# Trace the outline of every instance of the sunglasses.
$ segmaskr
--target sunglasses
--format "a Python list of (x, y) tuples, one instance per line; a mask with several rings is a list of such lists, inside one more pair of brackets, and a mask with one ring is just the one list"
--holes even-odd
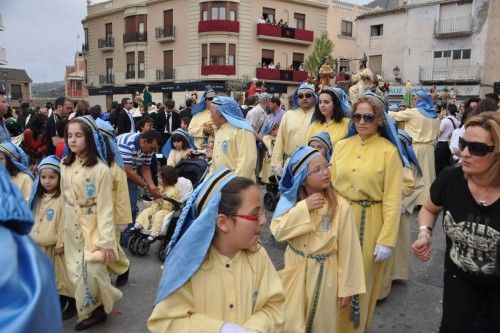
[(212, 101), (214, 98), (215, 97), (207, 97), (206, 100)]
[(375, 115), (367, 113), (368, 114), (354, 113), (352, 116), (354, 122), (360, 122), (362, 118), (366, 123), (373, 123), (375, 119)]
[(300, 99), (307, 98), (311, 98), (313, 95), (310, 93), (307, 93), (303, 94), (298, 94), (298, 98)]
[(463, 137), (459, 137), (459, 148), (462, 152), (467, 146), (470, 154), (476, 156), (485, 156), (485, 155), (494, 151), (494, 146), (490, 146), (484, 143), (476, 142), (472, 142), (466, 141)]

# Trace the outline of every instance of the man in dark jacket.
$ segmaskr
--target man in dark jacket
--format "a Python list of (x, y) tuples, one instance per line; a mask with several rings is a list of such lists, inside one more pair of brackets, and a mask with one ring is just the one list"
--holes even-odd
[(180, 111), (179, 114), (181, 119), (184, 118), (192, 118), (192, 104), (193, 102), (191, 98), (188, 98), (186, 101), (186, 108)]
[(121, 102), (121, 109), (116, 112), (116, 136), (126, 133), (136, 133), (135, 124), (131, 115), (129, 112), (132, 108), (131, 98), (123, 98)]
[(172, 100), (166, 100), (165, 103), (165, 107), (159, 110), (157, 118), (156, 126), (156, 130), (163, 134), (163, 142), (165, 143), (170, 137), (172, 132), (179, 128), (181, 125), (181, 118), (179, 114), (175, 109), (175, 102)]

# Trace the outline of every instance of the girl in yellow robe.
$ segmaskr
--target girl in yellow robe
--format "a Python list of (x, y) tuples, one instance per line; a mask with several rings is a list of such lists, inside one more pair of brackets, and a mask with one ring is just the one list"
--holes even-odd
[(353, 136), (339, 141), (335, 146), (332, 161), (332, 179), (335, 190), (350, 203), (356, 222), (362, 248), (366, 290), (365, 294), (353, 297), (351, 308), (342, 310), (340, 320), (340, 332), (363, 332), (368, 329), (375, 307), (385, 267), (385, 261), (389, 259), (396, 244), (399, 224), (401, 200), (402, 176), (403, 165), (401, 161), (402, 156), (398, 150), (400, 143), (393, 143), (385, 137), (397, 139), (396, 128), (394, 122), (387, 118), (384, 113), (386, 105), (382, 99), (373, 93), (367, 93), (354, 104), (352, 111), (352, 116), (355, 127), (351, 128)]
[(349, 306), (351, 296), (365, 292), (362, 256), (355, 225), (348, 202), (336, 195), (331, 187), (330, 166), (325, 158), (317, 151), (310, 147), (302, 146), (292, 156), (280, 184), (281, 196), (271, 224), (271, 231), (277, 241), (286, 241), (288, 246), (285, 252), (285, 267), (280, 273), (285, 290), (285, 321), (284, 332), (330, 333), (343, 332), (338, 330), (337, 309)]
[(29, 166), (28, 157), (21, 148), (7, 141), (0, 143), (0, 163), (2, 162), (11, 176), (11, 181), (18, 187), (26, 201), (29, 200), (31, 191), (33, 184), (33, 176)]
[(350, 106), (348, 100), (348, 98), (344, 91), (339, 88), (329, 87), (321, 90), (319, 96), (319, 100), (316, 106), (309, 126), (306, 145), (308, 143), (309, 139), (318, 132), (326, 132), (328, 133), (333, 144), (347, 135), (350, 120), (349, 120), (348, 115)]
[(106, 158), (104, 142), (98, 130), (94, 120), (90, 115), (76, 118), (69, 122), (65, 136), (65, 141), (70, 150), (68, 156), (64, 158), (61, 167), (61, 187), (65, 203), (64, 208), (65, 223), (64, 234), (65, 258), (69, 276), (75, 288), (75, 297), (79, 320), (75, 326), (75, 330), (82, 330), (106, 320), (113, 307), (114, 303), (122, 297), (122, 293), (112, 285), (106, 265), (118, 257), (113, 216), (113, 206), (109, 201), (112, 196), (112, 179), (109, 167), (105, 164)]
[(227, 168), (221, 168), (200, 184), (190, 197), (180, 217), (169, 247), (154, 309), (147, 323), (150, 331), (163, 333), (174, 332), (225, 332), (257, 333), (282, 332), (284, 305), (283, 289), (278, 275), (264, 248), (258, 243), (260, 232), (266, 220), (260, 190), (253, 181), (242, 177), (238, 177)]
[(54, 268), (57, 290), (63, 311), (62, 314), (63, 321), (76, 315), (76, 308), (72, 284), (69, 279), (64, 258), (64, 248), (63, 237), (64, 219), (62, 215), (63, 201), (61, 194), (60, 183), (60, 159), (54, 155), (50, 155), (42, 160), (38, 166), (39, 175), (35, 180), (29, 203), (30, 207), (33, 211), (34, 219), (34, 225), (30, 233), (30, 237), (38, 244), (40, 248), (52, 262)]

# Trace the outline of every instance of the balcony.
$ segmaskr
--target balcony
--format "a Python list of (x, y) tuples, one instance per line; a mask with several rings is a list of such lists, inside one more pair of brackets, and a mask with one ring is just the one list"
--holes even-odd
[(225, 65), (206, 65), (201, 67), (201, 75), (227, 75), (225, 76), (235, 75), (236, 71), (236, 67), (235, 66)]
[(239, 33), (239, 21), (223, 20), (207, 20), (205, 21), (199, 21), (198, 29), (198, 33), (215, 32), (220, 32)]
[(102, 85), (110, 85), (114, 84), (115, 80), (114, 78), (114, 74), (107, 74), (105, 75), (99, 75), (99, 84)]
[(440, 19), (435, 21), (434, 30), (434, 38), (443, 38), (452, 37), (472, 35), (473, 20), (471, 16), (464, 16), (466, 17), (447, 19)]
[(155, 32), (156, 40), (160, 42), (164, 42), (173, 41), (175, 40), (175, 26), (168, 26), (166, 27), (156, 27)]
[(275, 25), (269, 24), (257, 24), (257, 38), (263, 40), (276, 41), (299, 44), (308, 45), (312, 44), (314, 40), (314, 32), (309, 30), (293, 28), (287, 28)]
[(139, 32), (127, 33), (123, 34), (123, 43), (138, 43), (147, 42), (147, 33), (146, 31), (141, 33)]
[(110, 51), (114, 49), (114, 38), (110, 36), (107, 37), (102, 39), (98, 39), (98, 48), (102, 51)]
[(7, 61), (5, 48), (0, 47), (0, 65), (6, 65), (8, 62)]
[(135, 79), (136, 75), (135, 76), (135, 71), (126, 71), (126, 79)]
[(174, 80), (175, 76), (175, 71), (173, 68), (169, 69), (171, 68), (167, 69), (157, 69), (156, 72), (156, 81)]
[(88, 43), (82, 43), (82, 53), (85, 53), (89, 51), (89, 47)]
[(466, 67), (437, 68), (424, 68), (420, 67), (419, 72), (419, 80), (423, 83), (447, 83), (445, 84), (454, 83), (480, 83), (480, 78), (481, 70), (480, 66), (470, 66)]
[(265, 80), (286, 81), (293, 82), (302, 82), (306, 80), (308, 76), (308, 71), (284, 70), (277, 69), (261, 68), (256, 68), (256, 76), (258, 79)]

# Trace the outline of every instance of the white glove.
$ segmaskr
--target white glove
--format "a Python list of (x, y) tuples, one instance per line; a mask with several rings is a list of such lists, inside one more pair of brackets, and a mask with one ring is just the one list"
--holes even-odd
[(283, 168), (279, 167), (272, 167), (272, 171), (276, 176), (281, 177), (283, 176)]
[(374, 250), (375, 262), (377, 263), (385, 261), (390, 258), (391, 254), (392, 256), (392, 251), (393, 251), (391, 247), (383, 246), (385, 245), (376, 244), (375, 251)]
[(222, 326), (219, 333), (259, 333), (256, 331), (250, 331), (236, 324), (229, 322), (227, 322)]

